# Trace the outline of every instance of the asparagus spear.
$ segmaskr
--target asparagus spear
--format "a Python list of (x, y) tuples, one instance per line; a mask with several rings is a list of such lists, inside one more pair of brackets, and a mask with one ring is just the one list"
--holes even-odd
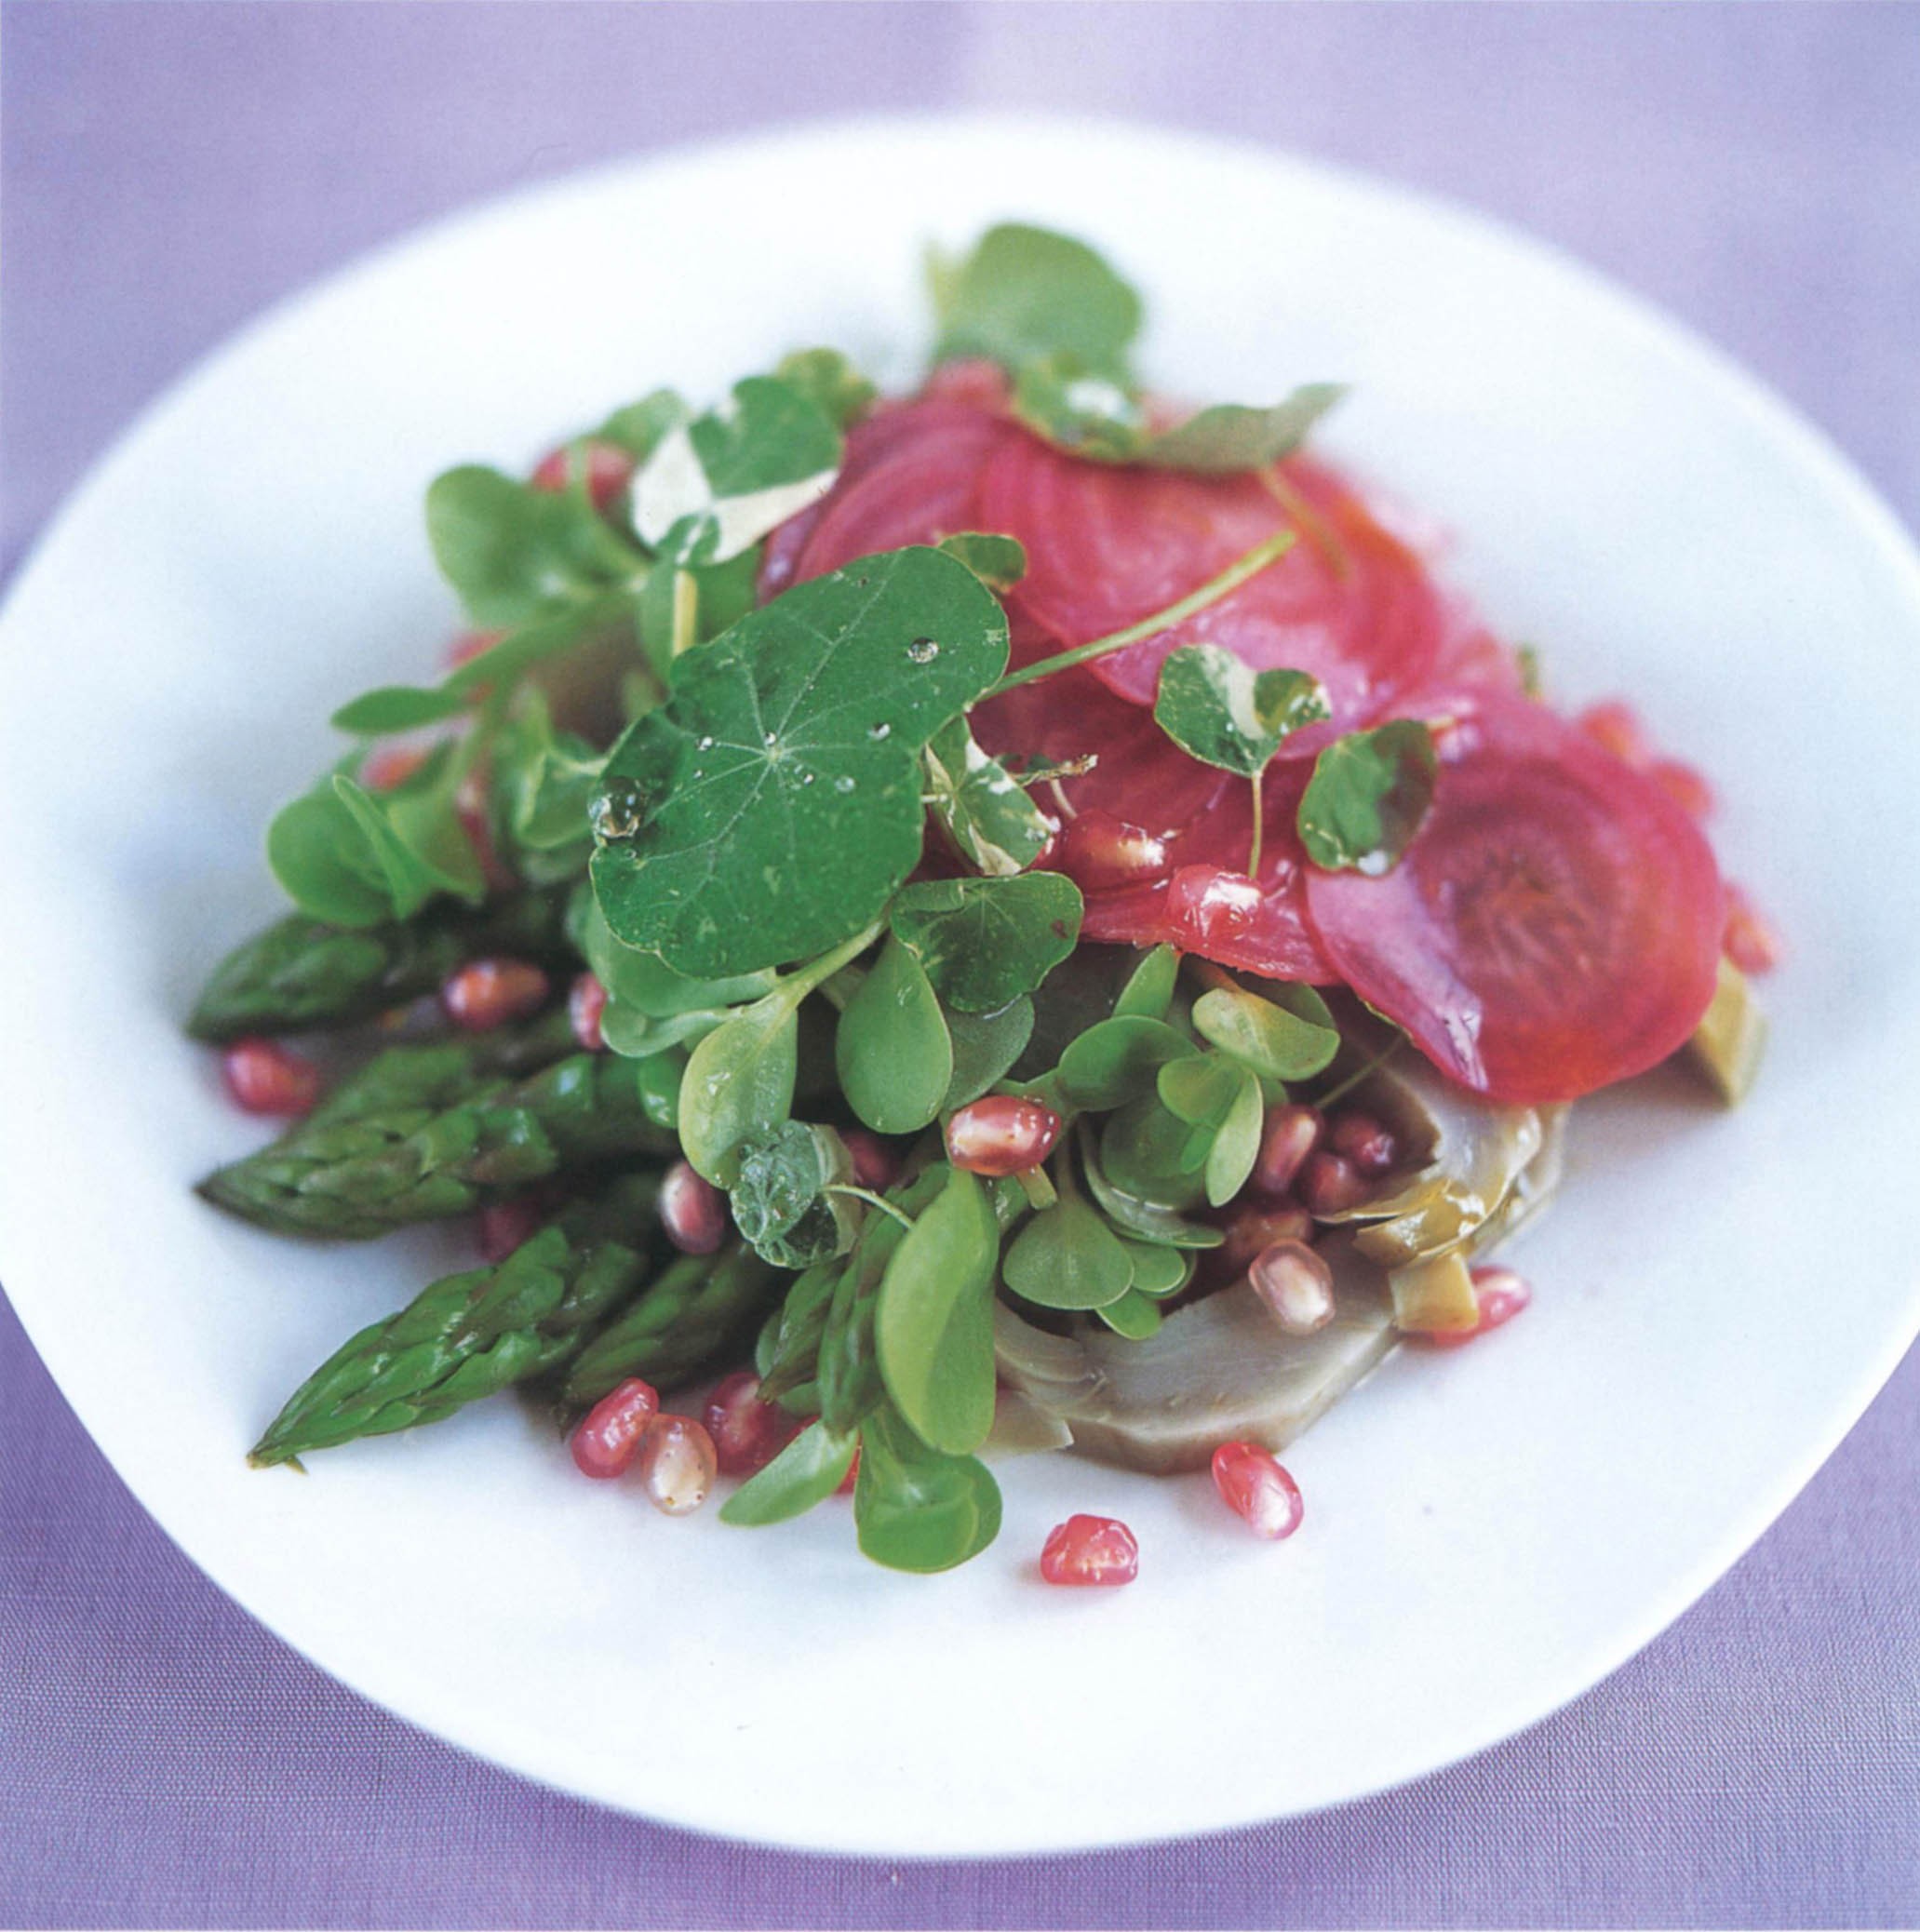
[(465, 1403), (561, 1365), (578, 1350), (596, 1327), (631, 1300), (646, 1276), (645, 1250), (653, 1232), (658, 1175), (627, 1175), (595, 1197), (571, 1205), (501, 1263), (436, 1281), (402, 1311), (356, 1334), (292, 1395), (249, 1456), (255, 1467), (270, 1466), (361, 1437), (396, 1431), (441, 1420)]
[(437, 987), (462, 962), (494, 953), (560, 965), (574, 959), (563, 928), (569, 887), (511, 893), (476, 909), (442, 900), (410, 920), (360, 929), (336, 927), (294, 914), (243, 942), (216, 967), (186, 1025), (190, 1036), (222, 1043), (244, 1035), (345, 1026)]
[(506, 1077), (522, 1078), (577, 1052), (578, 1044), (567, 1010), (554, 1007), (530, 1022), (462, 1038), (403, 1043), (385, 1049), (342, 1083), (307, 1118), (291, 1128), (275, 1146), (278, 1150), (345, 1122), (411, 1107), (436, 1113), (459, 1101), (497, 1088)]
[(630, 1155), (677, 1152), (676, 1136), (648, 1118), (642, 1064), (605, 1053), (572, 1055), (526, 1080), (463, 1100), (436, 1113), (414, 1107), (361, 1116), (305, 1133), (218, 1171), (198, 1185), (203, 1199), (270, 1230), (352, 1239), (372, 1238), (398, 1226), (458, 1214), (558, 1172)]
[(590, 1404), (629, 1377), (639, 1376), (667, 1389), (691, 1380), (763, 1314), (771, 1297), (774, 1270), (744, 1244), (734, 1243), (717, 1258), (688, 1255), (676, 1261), (573, 1360), (559, 1392), (561, 1406), (571, 1411)]

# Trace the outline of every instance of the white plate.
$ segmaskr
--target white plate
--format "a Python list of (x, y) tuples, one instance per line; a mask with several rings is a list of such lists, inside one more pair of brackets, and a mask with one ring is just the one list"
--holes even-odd
[[(1823, 443), (1710, 351), (1569, 262), (1456, 210), (1253, 150), (1120, 127), (960, 120), (804, 130), (591, 175), (466, 215), (352, 270), (248, 331), (148, 414), (78, 494), (22, 575), (4, 620), (6, 1112), (0, 1140), (0, 1255), (9, 1294), (65, 1393), (138, 1496), (198, 1564), (270, 1628), (345, 1683), (453, 1742), (553, 1784), (664, 1820), (798, 1846), (899, 1855), (993, 1854), (1137, 1841), (1308, 1811), (1416, 1776), (1511, 1734), (1594, 1684), (1698, 1596), (1777, 1514), (1860, 1414), (1915, 1330), (1908, 1098), (1920, 1062), (1913, 721), (1920, 713), (1920, 567), (1891, 518)], [(1537, 641), (1561, 696), (1622, 691), (1724, 786), (1721, 846), (1794, 941), (1774, 986), (1775, 1053), (1754, 1104), (1723, 1117), (1675, 1078), (1583, 1108), (1563, 1201), (1524, 1250), (1537, 1306), (1487, 1345), (1443, 1357), (1403, 1354), (1288, 1456), (1309, 1500), (1305, 1531), (1280, 1548), (1248, 1539), (1199, 1479), (1157, 1483), (1059, 1456), (1008, 1467), (1002, 1540), (959, 1574), (916, 1581), (866, 1564), (839, 1506), (775, 1533), (657, 1519), (629, 1492), (585, 1483), (514, 1404), (316, 1459), (310, 1479), (248, 1473), (242, 1453), (289, 1388), (349, 1331), (399, 1302), (458, 1241), (430, 1233), (369, 1250), (303, 1248), (261, 1237), (200, 1207), (187, 1183), (257, 1138), (176, 1027), (200, 973), (276, 904), (257, 852), (266, 814), (331, 754), (326, 714), (346, 693), (423, 669), (455, 619), (421, 540), (420, 491), (456, 459), (526, 463), (552, 438), (663, 380), (705, 395), (797, 342), (834, 341), (904, 377), (922, 339), (918, 250), (1014, 213), (1092, 235), (1150, 291), (1152, 372), (1187, 393), (1257, 398), (1325, 375), (1359, 384), (1324, 440), (1459, 532), (1456, 569), (1506, 634)], [(1144, 1549), (1136, 1585), (1094, 1597), (1040, 1586), (1033, 1564), (1046, 1530), (1073, 1509), (1122, 1514)]]

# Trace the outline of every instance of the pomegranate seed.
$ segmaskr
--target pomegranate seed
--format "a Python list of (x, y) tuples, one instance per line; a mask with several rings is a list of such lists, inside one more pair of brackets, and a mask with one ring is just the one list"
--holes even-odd
[(1611, 754), (1635, 768), (1645, 767), (1652, 756), (1651, 746), (1636, 711), (1621, 701), (1608, 701), (1591, 705), (1575, 717), (1576, 727)]
[(1690, 815), (1704, 821), (1713, 813), (1716, 801), (1711, 783), (1697, 768), (1681, 760), (1659, 758), (1647, 767), (1646, 775), (1665, 791)]
[(1268, 1111), (1260, 1148), (1249, 1183), (1255, 1192), (1277, 1199), (1288, 1194), (1303, 1164), (1319, 1147), (1326, 1124), (1316, 1108), (1290, 1104)]
[(1138, 1570), (1138, 1543), (1130, 1529), (1119, 1520), (1077, 1513), (1053, 1530), (1046, 1539), (1040, 1563), (1041, 1576), (1048, 1583), (1068, 1586), (1117, 1586), (1134, 1581)]
[(450, 669), (458, 668), (491, 649), (507, 635), (504, 630), (476, 630), (460, 633), (449, 643), (443, 654), (445, 665)]
[(995, 1177), (1011, 1175), (1037, 1167), (1053, 1149), (1063, 1129), (1062, 1118), (1040, 1103), (1012, 1095), (989, 1094), (958, 1110), (950, 1120), (946, 1140), (953, 1166), (978, 1174)]
[(538, 1196), (527, 1195), (482, 1208), (477, 1219), (477, 1243), (483, 1259), (490, 1264), (500, 1263), (532, 1237), (548, 1215), (547, 1204)]
[(457, 970), (443, 985), (440, 996), (443, 1008), (455, 1026), (469, 1033), (486, 1031), (531, 1013), (546, 1001), (551, 987), (545, 972), (529, 963), (510, 959), (490, 959), (472, 961)]
[(705, 1411), (705, 1427), (715, 1446), (718, 1471), (741, 1477), (754, 1473), (771, 1462), (798, 1434), (798, 1424), (775, 1404), (759, 1400), (759, 1376), (745, 1369), (726, 1376), (713, 1389)]
[(640, 1441), (637, 1462), (644, 1490), (655, 1508), (669, 1515), (684, 1515), (699, 1509), (711, 1490), (718, 1470), (715, 1444), (701, 1423), (689, 1416), (660, 1413), (647, 1424)]
[(1324, 1218), (1346, 1212), (1360, 1203), (1372, 1190), (1354, 1164), (1343, 1156), (1323, 1149), (1311, 1156), (1303, 1169), (1299, 1189), (1302, 1201), (1316, 1218)]
[(1313, 1334), (1332, 1321), (1335, 1311), (1333, 1274), (1325, 1259), (1313, 1249), (1299, 1241), (1284, 1241), (1266, 1248), (1253, 1263), (1248, 1275), (1254, 1290), (1285, 1333), (1300, 1336)]
[(575, 979), (569, 994), (569, 1012), (572, 1033), (579, 1046), (585, 1052), (600, 1052), (604, 1046), (601, 1020), (608, 1000), (607, 989), (595, 973), (585, 971)]
[(485, 882), (491, 892), (509, 891), (518, 883), (517, 875), (501, 852), (495, 839), (488, 798), (488, 778), (485, 771), (475, 771), (463, 781), (455, 797), (455, 813), (478, 860)]
[(1741, 887), (1729, 881), (1725, 889), (1725, 920), (1722, 946), (1726, 958), (1743, 973), (1753, 976), (1766, 973), (1778, 966), (1782, 947), (1775, 930)]
[(1271, 1540), (1283, 1540), (1299, 1527), (1304, 1512), (1303, 1496), (1291, 1476), (1265, 1448), (1244, 1441), (1220, 1444), (1212, 1457), (1212, 1476), (1221, 1498), (1243, 1519), (1255, 1536)]
[(565, 491), (576, 479), (584, 479), (593, 508), (603, 512), (632, 476), (635, 466), (632, 457), (619, 446), (598, 439), (587, 439), (584, 446), (567, 445), (553, 450), (538, 463), (530, 479), (533, 489), (553, 492)]
[(598, 1481), (619, 1477), (634, 1460), (644, 1432), (659, 1411), (659, 1397), (652, 1385), (633, 1377), (623, 1382), (593, 1406), (575, 1430), (570, 1444), (573, 1459), (581, 1472)]
[(839, 1496), (853, 1495), (856, 1485), (860, 1464), (861, 1453), (860, 1446), (856, 1443), (848, 1470), (835, 1493)]
[(1398, 1158), (1398, 1144), (1393, 1133), (1374, 1116), (1355, 1110), (1337, 1115), (1329, 1124), (1329, 1141), (1334, 1151), (1348, 1160), (1359, 1174), (1376, 1177), (1391, 1170)]
[(1224, 1279), (1232, 1279), (1245, 1273), (1261, 1252), (1280, 1241), (1310, 1242), (1315, 1232), (1311, 1215), (1296, 1202), (1275, 1204), (1248, 1203), (1232, 1210), (1225, 1224), (1225, 1240), (1216, 1253)]
[(1165, 840), (1096, 808), (1081, 813), (1064, 828), (1052, 864), (1087, 890), (1100, 890), (1135, 883), (1164, 872), (1168, 863)]
[(1470, 1270), (1479, 1318), (1471, 1328), (1433, 1333), (1420, 1337), (1430, 1348), (1457, 1348), (1504, 1324), (1531, 1304), (1532, 1291), (1525, 1280), (1507, 1268), (1486, 1267)]
[(900, 1151), (894, 1145), (864, 1129), (850, 1128), (841, 1130), (841, 1137), (852, 1157), (854, 1181), (858, 1186), (882, 1194), (898, 1181), (904, 1162)]
[(390, 745), (379, 748), (368, 758), (361, 770), (361, 781), (370, 792), (383, 793), (396, 789), (423, 766), (429, 755), (426, 747)]
[(222, 1071), (229, 1094), (242, 1109), (253, 1115), (295, 1119), (310, 1112), (319, 1098), (322, 1084), (320, 1071), (313, 1063), (272, 1040), (250, 1036), (232, 1043), (222, 1055)]
[(684, 1160), (670, 1167), (663, 1178), (658, 1200), (659, 1219), (671, 1243), (682, 1253), (693, 1254), (716, 1253), (726, 1237), (728, 1220), (725, 1198)]

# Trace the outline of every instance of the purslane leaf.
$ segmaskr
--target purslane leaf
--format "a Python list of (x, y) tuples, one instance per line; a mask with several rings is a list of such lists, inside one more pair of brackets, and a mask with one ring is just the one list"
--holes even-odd
[(934, 1120), (951, 1083), (954, 1067), (950, 1035), (934, 990), (917, 957), (897, 936), (891, 936), (839, 1019), (836, 1034), (836, 1067), (842, 1093), (859, 1120), (876, 1132), (896, 1134), (916, 1133)]
[(854, 1498), (857, 1536), (863, 1553), (887, 1567), (924, 1574), (953, 1568), (989, 1546), (1000, 1530), (1002, 1509), (999, 1488), (989, 1470), (976, 1457), (947, 1456), (923, 1444), (892, 1405), (883, 1403), (860, 1428), (861, 1456)]
[(1281, 1005), (1242, 989), (1215, 988), (1202, 995), (1193, 1006), (1193, 1026), (1210, 1042), (1262, 1076), (1282, 1082), (1308, 1079), (1328, 1067), (1340, 1048), (1338, 1030), (1298, 1016)]
[(739, 1173), (731, 1191), (732, 1215), (742, 1235), (765, 1260), (783, 1268), (800, 1269), (850, 1251), (859, 1228), (862, 1209), (853, 1198), (828, 1190), (853, 1181), (853, 1160), (842, 1139), (831, 1128), (789, 1120), (769, 1136), (742, 1147)]
[(1417, 832), (1432, 802), (1437, 778), (1437, 761), (1430, 729), (1418, 720), (1395, 720), (1369, 731), (1351, 732), (1322, 749), (1298, 810), (1297, 827), (1310, 861), (1324, 869), (1355, 869), (1372, 877), (1383, 874), (1395, 865)]
[(1036, 873), (1003, 879), (931, 880), (906, 887), (894, 897), (888, 916), (893, 933), (919, 959), (944, 1004), (973, 1015), (993, 1013), (1035, 991), (1052, 970), (1074, 950), (1084, 906), (1079, 889), (1061, 874)]
[(858, 1444), (858, 1432), (839, 1434), (819, 1421), (803, 1429), (776, 1457), (736, 1490), (720, 1509), (720, 1520), (732, 1526), (764, 1527), (798, 1517), (833, 1495), (844, 1481)]

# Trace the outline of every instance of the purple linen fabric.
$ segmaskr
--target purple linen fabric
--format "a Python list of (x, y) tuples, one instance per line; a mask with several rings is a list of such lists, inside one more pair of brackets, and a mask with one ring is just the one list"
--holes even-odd
[[(1911, 522), (1920, 518), (1920, 386), (1913, 379), (1913, 317), (1920, 313), (1920, 12), (1911, 7), (898, 7), (14, 5), (1, 18), (0, 569), (10, 569), (60, 499), (139, 407), (256, 310), (365, 248), (468, 199), (615, 154), (774, 120), (878, 107), (1028, 105), (1121, 114), (1255, 136), (1458, 196), (1562, 243), (1674, 310), (1759, 370), (1839, 440)], [(535, 1788), (450, 1751), (342, 1691), (257, 1628), (179, 1556), (105, 1467), (0, 1304), (0, 1925), (1899, 1925), (1920, 1921), (1920, 1359), (1911, 1358), (1841, 1451), (1730, 1577), (1638, 1658), (1569, 1710), (1465, 1765), (1336, 1813), (1206, 1841), (1097, 1857), (936, 1867), (807, 1858), (651, 1828)]]

